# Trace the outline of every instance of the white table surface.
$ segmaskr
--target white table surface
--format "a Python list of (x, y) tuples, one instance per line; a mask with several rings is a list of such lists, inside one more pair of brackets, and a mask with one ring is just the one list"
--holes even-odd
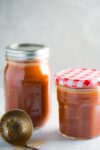
[[(45, 127), (36, 131), (34, 131), (34, 132), (31, 139), (30, 138), (29, 145), (30, 143), (34, 144), (34, 142), (39, 141), (39, 142), (41, 141), (44, 142), (36, 147), (40, 149), (41, 150), (73, 150), (100, 150), (100, 137), (94, 138), (95, 139), (83, 140), (74, 140), (66, 138), (59, 134), (58, 129), (58, 116), (56, 94), (55, 90), (54, 88), (52, 95), (52, 109), (49, 121), (48, 122)], [(22, 148), (17, 148), (17, 149), (13, 146), (9, 145), (8, 143), (4, 142), (4, 141), (0, 136), (0, 150), (22, 150)], [(4, 97), (3, 90), (4, 89), (0, 88), (0, 117), (4, 112)]]

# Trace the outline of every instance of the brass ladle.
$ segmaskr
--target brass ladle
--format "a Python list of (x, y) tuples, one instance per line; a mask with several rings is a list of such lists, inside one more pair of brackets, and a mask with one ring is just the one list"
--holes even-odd
[(0, 124), (0, 129), (1, 135), (5, 141), (6, 141), (11, 144), (18, 146), (23, 146), (29, 148), (33, 150), (37, 150), (39, 149), (33, 148), (31, 147), (26, 145), (27, 141), (28, 141), (32, 134), (33, 129), (33, 125), (31, 120), (29, 116), (26, 112), (19, 109), (15, 109), (10, 111), (9, 111), (2, 116)]

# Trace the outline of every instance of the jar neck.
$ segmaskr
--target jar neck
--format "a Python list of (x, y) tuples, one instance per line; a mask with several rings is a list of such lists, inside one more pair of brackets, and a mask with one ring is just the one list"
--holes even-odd
[(99, 86), (86, 88), (70, 88), (63, 86), (57, 85), (58, 88), (61, 88), (66, 91), (71, 92), (89, 92), (93, 91), (100, 90), (100, 87)]
[(27, 64), (40, 63), (46, 63), (50, 60), (47, 58), (43, 59), (39, 59), (27, 60), (22, 61), (20, 60), (16, 60), (6, 59), (6, 62), (11, 63), (15, 63), (19, 64), (17, 63), (22, 64)]

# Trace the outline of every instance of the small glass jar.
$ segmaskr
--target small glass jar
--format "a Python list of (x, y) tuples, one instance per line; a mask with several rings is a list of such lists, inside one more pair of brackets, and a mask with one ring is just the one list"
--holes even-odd
[(64, 135), (69, 137), (86, 139), (95, 137), (100, 135), (100, 72), (95, 70), (90, 69), (69, 69), (58, 73), (57, 77), (56, 75), (57, 92), (57, 96), (59, 108), (59, 122), (60, 132)]
[(5, 107), (6, 111), (8, 111), (12, 109), (21, 109), (26, 111), (30, 116), (33, 122), (33, 126), (36, 127), (40, 127), (44, 125), (48, 119), (50, 107), (50, 97), (51, 93), (50, 76), (50, 68), (48, 63), (49, 51), (48, 47), (47, 47), (43, 45), (33, 44), (14, 44), (9, 46), (8, 46), (6, 50), (6, 63), (4, 75), (4, 81), (5, 101)]

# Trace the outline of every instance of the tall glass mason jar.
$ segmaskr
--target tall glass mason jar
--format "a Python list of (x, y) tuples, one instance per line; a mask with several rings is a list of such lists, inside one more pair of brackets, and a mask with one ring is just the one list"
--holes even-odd
[(56, 79), (57, 91), (57, 95), (59, 110), (59, 122), (60, 132), (64, 135), (70, 137), (85, 139), (92, 138), (100, 135), (100, 71), (96, 71), (95, 69), (77, 68), (77, 69), (70, 68), (65, 70), (64, 70), (57, 74)]
[(43, 45), (33, 44), (14, 44), (7, 47), (6, 50), (5, 56), (6, 60), (6, 64), (4, 74), (4, 81), (5, 101), (5, 107), (6, 111), (8, 111), (12, 109), (21, 109), (26, 111), (30, 116), (33, 122), (33, 126), (35, 127), (39, 127), (43, 126), (46, 122), (48, 118), (50, 109), (50, 103), (51, 87), (50, 82), (50, 68), (48, 63), (49, 53), (49, 48)]

